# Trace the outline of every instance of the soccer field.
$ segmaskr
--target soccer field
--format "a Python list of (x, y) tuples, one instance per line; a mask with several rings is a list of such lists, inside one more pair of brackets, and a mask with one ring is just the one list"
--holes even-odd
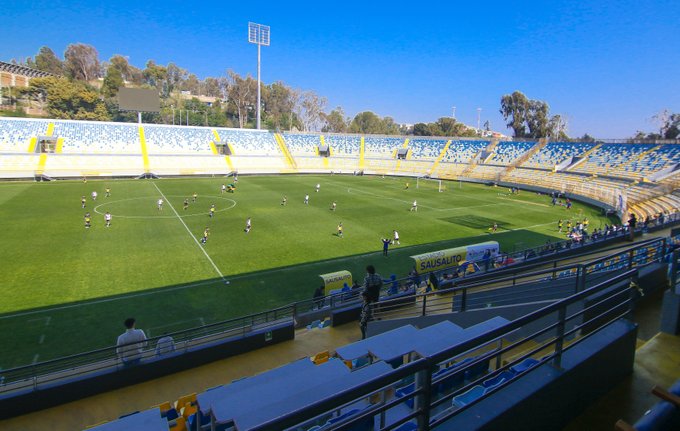
[[(608, 222), (599, 209), (578, 203), (570, 210), (550, 205), (550, 197), (527, 192), (511, 196), (506, 189), (451, 181), (440, 194), (435, 182), (425, 182), (417, 189), (415, 179), (321, 175), (291, 176), (240, 176), (236, 193), (221, 193), (221, 184), (233, 181), (220, 178), (0, 183), (0, 218), (3, 228), (0, 318), (0, 344), (7, 346), (0, 355), (1, 369), (113, 345), (126, 317), (135, 316), (139, 327), (151, 336), (236, 317), (309, 298), (321, 281), (318, 274), (347, 269), (361, 282), (366, 264), (372, 263), (383, 276), (405, 276), (412, 265), (410, 255), (489, 240), (498, 240), (503, 251), (525, 248), (564, 238), (556, 229), (557, 219), (588, 217), (593, 228)], [(382, 257), (382, 237), (391, 237), (394, 229), (400, 232), (401, 245), (391, 247), (389, 257)], [(84, 212), (92, 215), (92, 228), (84, 228)], [(105, 227), (103, 214), (109, 211), (113, 218), (111, 227)], [(205, 246), (199, 243), (207, 226), (211, 233)], [(244, 233), (246, 218), (252, 217), (252, 232)], [(496, 221), (500, 231), (492, 236), (487, 230)], [(335, 235), (338, 223), (344, 225), (344, 237)], [(214, 217), (207, 216), (212, 203), (216, 209)], [(409, 211), (414, 200), (418, 201), (418, 211)], [(164, 200), (163, 210), (157, 208), (158, 198)], [(99, 192), (96, 202), (90, 197), (93, 190)], [(83, 194), (86, 198), (86, 209), (80, 208)], [(111, 188), (111, 197), (105, 197), (105, 188)], [(182, 204), (187, 197), (190, 203), (186, 210)], [(335, 211), (329, 210), (332, 202), (338, 203)], [(309, 204), (303, 204), (305, 194), (309, 194)], [(285, 194), (288, 205), (280, 205)]]

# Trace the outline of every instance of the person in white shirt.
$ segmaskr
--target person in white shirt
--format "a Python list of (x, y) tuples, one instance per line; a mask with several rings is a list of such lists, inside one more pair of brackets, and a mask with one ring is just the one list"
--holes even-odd
[(136, 320), (133, 318), (127, 318), (124, 323), (126, 331), (117, 338), (117, 347), (116, 352), (122, 361), (124, 366), (129, 366), (137, 364), (141, 361), (142, 352), (146, 344), (146, 336), (143, 330), (135, 329)]
[(316, 192), (319, 192), (320, 188), (320, 184), (318, 182), (316, 185)]
[(162, 198), (159, 198), (157, 202), (158, 209), (160, 212), (163, 208), (163, 204), (164, 202)]
[(393, 232), (393, 244), (397, 244), (400, 245), (399, 233), (395, 230)]
[(158, 357), (165, 354), (171, 353), (175, 351), (175, 346), (174, 339), (170, 336), (164, 333), (164, 336), (158, 339), (155, 352)]
[(308, 204), (309, 199), (309, 195), (307, 194), (306, 193), (304, 200), (304, 204)]
[(105, 219), (105, 223), (106, 227), (110, 227), (112, 218), (112, 215), (108, 212), (107, 211), (104, 217)]
[(93, 191), (91, 194), (92, 200), (95, 201), (96, 201), (98, 194), (96, 191)]
[(417, 213), (417, 202), (418, 201), (414, 200), (411, 208), (410, 211), (416, 211)]

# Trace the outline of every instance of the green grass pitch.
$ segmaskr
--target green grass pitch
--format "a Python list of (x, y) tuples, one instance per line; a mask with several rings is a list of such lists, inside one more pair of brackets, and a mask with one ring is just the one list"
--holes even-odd
[[(64, 181), (45, 183), (21, 182), (0, 184), (0, 219), (2, 226), (0, 289), (0, 345), (6, 346), (0, 355), (0, 368), (4, 369), (113, 345), (126, 317), (135, 316), (139, 326), (151, 336), (257, 312), (311, 297), (320, 280), (318, 274), (347, 269), (361, 282), (366, 264), (374, 264), (382, 276), (405, 276), (412, 265), (409, 255), (494, 239), (506, 252), (564, 238), (556, 229), (557, 220), (587, 216), (594, 228), (611, 221), (602, 217), (600, 210), (576, 202), (571, 211), (550, 205), (550, 198), (525, 191), (511, 196), (506, 189), (458, 182), (445, 183), (445, 190), (439, 193), (435, 182), (426, 182), (416, 189), (415, 179), (321, 175), (291, 176), (241, 176), (236, 193), (220, 193), (220, 186), (232, 179), (212, 178), (146, 180)], [(381, 238), (391, 236), (394, 228), (400, 232), (401, 245), (391, 247), (388, 258), (383, 257)], [(92, 214), (92, 227), (85, 230), (83, 217), (86, 210)], [(212, 233), (206, 245), (198, 243), (206, 226)], [(113, 216), (112, 226), (106, 229), (103, 214), (108, 210)], [(500, 232), (490, 236), (487, 228), (496, 221)], [(335, 235), (338, 223), (343, 222), (344, 238)], [(247, 217), (252, 217), (252, 232), (244, 232)], [(214, 218), (207, 217), (211, 203), (217, 206)], [(166, 201), (162, 212), (156, 208), (159, 197)], [(418, 212), (409, 211), (413, 200), (418, 200)], [(87, 196), (86, 209), (81, 209), (81, 195)], [(183, 210), (184, 198), (190, 198), (189, 209)], [(96, 202), (90, 198), (92, 190), (99, 192)], [(105, 187), (111, 187), (111, 197), (105, 197)], [(190, 201), (194, 191), (199, 196), (196, 203)], [(305, 193), (310, 195), (308, 206), (303, 203)], [(338, 202), (336, 211), (329, 210), (332, 202)], [(286, 206), (280, 205), (284, 195), (289, 199)]]

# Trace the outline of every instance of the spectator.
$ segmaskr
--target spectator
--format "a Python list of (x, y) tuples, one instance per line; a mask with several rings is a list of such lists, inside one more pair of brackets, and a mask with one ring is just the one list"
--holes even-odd
[(324, 286), (321, 286), (316, 288), (313, 295), (313, 300), (314, 298), (316, 308), (321, 309), (324, 305), (325, 301)]
[(637, 219), (635, 214), (631, 212), (628, 222), (629, 232), (630, 236), (629, 239), (630, 241), (634, 241), (635, 228), (637, 223)]
[(390, 282), (389, 295), (395, 295), (395, 294), (399, 293), (399, 283), (397, 280), (397, 276), (393, 273), (390, 277)]
[(380, 293), (383, 283), (381, 276), (377, 274), (373, 265), (368, 265), (366, 268), (367, 274), (364, 280), (363, 291), (367, 292), (369, 300), (372, 302), (379, 302)]
[(360, 327), (362, 336), (362, 340), (366, 338), (366, 333), (367, 325), (369, 321), (373, 320), (372, 302), (370, 299), (369, 293), (366, 290), (362, 292), (363, 305), (362, 303), (360, 319)]
[(171, 353), (175, 351), (175, 346), (174, 339), (166, 333), (163, 334), (165, 335), (157, 341), (156, 348), (155, 352), (158, 357), (165, 354)]
[(140, 363), (143, 350), (146, 344), (146, 336), (144, 331), (135, 328), (136, 320), (133, 318), (127, 318), (124, 323), (126, 331), (117, 338), (117, 347), (116, 352), (122, 361), (124, 366), (131, 366)]

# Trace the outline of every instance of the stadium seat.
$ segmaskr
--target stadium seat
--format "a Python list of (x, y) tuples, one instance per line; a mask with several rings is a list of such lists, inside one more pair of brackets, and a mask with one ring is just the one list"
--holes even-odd
[(503, 371), (498, 375), (492, 378), (483, 381), (482, 386), (488, 389), (492, 389), (506, 382), (515, 377), (514, 373), (510, 371)]
[[(395, 391), (395, 398), (403, 398), (413, 393), (415, 389), (415, 382), (408, 385), (400, 388)], [(405, 404), (410, 408), (413, 408), (414, 404), (414, 398), (412, 397), (404, 400)]]
[(196, 392), (191, 394), (185, 395), (179, 398), (175, 403), (175, 409), (183, 407), (188, 403), (192, 403), (190, 404), (195, 405), (197, 402), (197, 396)]
[(313, 329), (318, 328), (321, 323), (321, 321), (317, 319), (317, 320), (312, 321), (306, 328), (309, 330)]
[(312, 362), (316, 365), (319, 365), (328, 361), (330, 357), (329, 351), (323, 351), (316, 354), (310, 358)]
[(526, 358), (521, 362), (509, 368), (511, 369), (509, 370), (516, 374), (519, 374), (524, 372), (528, 370), (536, 365), (540, 363), (538, 360), (531, 358)]
[(169, 423), (169, 431), (187, 431), (186, 420), (184, 417), (181, 416), (170, 422)]
[(394, 431), (416, 431), (418, 428), (417, 424), (412, 422), (407, 422), (394, 429)]
[(463, 407), (482, 397), (485, 394), (486, 390), (483, 386), (477, 385), (467, 391), (453, 398), (452, 405), (456, 407)]

